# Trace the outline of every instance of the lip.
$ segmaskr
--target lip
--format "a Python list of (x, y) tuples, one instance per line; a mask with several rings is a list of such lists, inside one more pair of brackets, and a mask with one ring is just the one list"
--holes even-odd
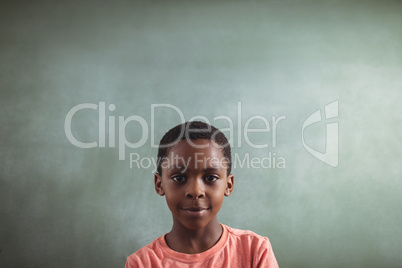
[(188, 215), (192, 217), (200, 217), (204, 215), (209, 209), (210, 208), (198, 207), (189, 207), (181, 209)]

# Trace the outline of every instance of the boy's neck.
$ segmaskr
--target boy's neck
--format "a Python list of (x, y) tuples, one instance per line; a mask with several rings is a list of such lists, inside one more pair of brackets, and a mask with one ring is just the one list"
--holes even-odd
[(172, 229), (165, 237), (166, 242), (171, 249), (178, 252), (190, 254), (194, 254), (203, 252), (207, 250), (216, 244), (219, 240), (221, 236), (223, 231), (222, 227), (216, 218), (206, 225), (203, 229), (192, 230), (187, 228), (177, 221), (174, 221)]

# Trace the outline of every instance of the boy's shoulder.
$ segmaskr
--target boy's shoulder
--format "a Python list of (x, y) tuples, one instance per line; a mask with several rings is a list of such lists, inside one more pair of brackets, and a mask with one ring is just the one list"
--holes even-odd
[(260, 235), (252, 231), (248, 230), (243, 230), (234, 228), (224, 225), (223, 226), (227, 229), (228, 233), (228, 241), (226, 242), (236, 245), (240, 244), (241, 245), (247, 246), (253, 249), (258, 248), (260, 246), (264, 245), (264, 244), (268, 246), (268, 248), (271, 248), (270, 242), (268, 238)]
[(152, 241), (152, 242), (142, 247), (131, 255), (132, 256), (138, 255), (142, 255), (149, 252), (154, 252), (156, 255), (158, 252), (158, 250), (160, 250), (162, 245), (161, 240), (165, 239), (164, 238), (164, 236), (160, 236)]
[(128, 256), (127, 260), (126, 267), (138, 267), (135, 265), (139, 264), (146, 265), (146, 267), (151, 267), (155, 264), (153, 260), (159, 260), (162, 258), (163, 254), (161, 240), (165, 238), (162, 236), (157, 238), (150, 243), (145, 246), (142, 247), (138, 250), (129, 256)]
[(226, 228), (229, 233), (236, 236), (243, 237), (248, 237), (263, 238), (267, 238), (265, 237), (264, 237), (255, 233), (255, 232), (248, 230), (239, 229), (233, 228), (223, 224), (220, 224), (225, 228)]

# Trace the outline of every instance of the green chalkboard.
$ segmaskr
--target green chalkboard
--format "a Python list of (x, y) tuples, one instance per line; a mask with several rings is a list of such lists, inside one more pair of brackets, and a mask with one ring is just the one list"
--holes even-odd
[(398, 267), (402, 261), (401, 166), (402, 110), (401, 106), (402, 40), (402, 3), (398, 1), (118, 1), (1, 1), (0, 17), (0, 267), (123, 267), (127, 256), (171, 229), (172, 219), (163, 197), (156, 194), (153, 185), (154, 164), (159, 140), (168, 129), (186, 120), (205, 120), (221, 129), (231, 141), (234, 163), (235, 191), (225, 202), (218, 216), (221, 222), (235, 228), (251, 230), (270, 239), (280, 267)]

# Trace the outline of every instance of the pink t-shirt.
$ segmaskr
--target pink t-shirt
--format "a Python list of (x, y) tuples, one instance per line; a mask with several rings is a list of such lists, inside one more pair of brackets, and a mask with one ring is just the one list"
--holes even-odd
[(235, 229), (222, 224), (223, 232), (219, 241), (212, 247), (206, 251), (196, 254), (188, 254), (177, 252), (169, 248), (163, 236), (156, 239), (153, 242), (134, 253), (127, 258), (126, 268), (143, 267), (164, 267), (168, 268), (189, 267), (195, 268), (216, 267), (228, 267), (232, 268), (239, 267), (243, 268), (250, 267), (260, 267), (275, 268), (279, 267), (273, 252), (269, 239), (256, 234), (254, 232)]

